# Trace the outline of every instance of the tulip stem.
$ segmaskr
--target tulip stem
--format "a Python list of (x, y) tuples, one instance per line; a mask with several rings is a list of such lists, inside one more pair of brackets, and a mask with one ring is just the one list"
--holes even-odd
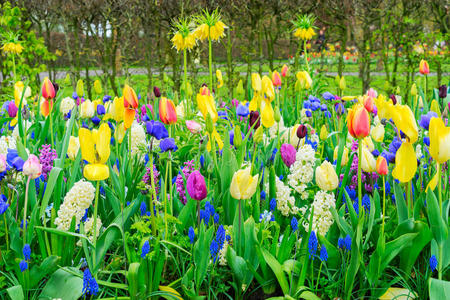
[[(440, 210), (440, 215), (442, 219), (443, 217), (442, 196), (442, 194), (441, 173), (441, 168), (439, 162), (437, 165), (438, 185), (439, 202)], [(443, 258), (443, 243), (440, 243), (438, 251), (439, 251), (438, 266), (438, 279), (441, 280), (442, 278), (442, 270), (443, 264), (442, 266)]]
[[(96, 252), (97, 232), (97, 221), (98, 207), (99, 189), (100, 185), (100, 181), (97, 181), (96, 187), (96, 191), (94, 203), (94, 212), (93, 229), (93, 242), (94, 250), (92, 255), (93, 259), (93, 266), (95, 270), (96, 264)], [(97, 273), (95, 272), (94, 272), (95, 274)]]
[(382, 235), (384, 235), (385, 219), (385, 210), (386, 206), (385, 197), (385, 176), (382, 176), (383, 186), (383, 204), (382, 221)]
[[(167, 234), (168, 230), (167, 221), (167, 197), (168, 199), (167, 192), (167, 184), (169, 169), (169, 167), (170, 157), (166, 164), (166, 170), (164, 184), (164, 214), (165, 232), (165, 239), (168, 239)], [(170, 155), (170, 150), (169, 152), (169, 157)]]
[(27, 239), (26, 235), (27, 231), (27, 220), (26, 222), (27, 216), (27, 211), (28, 199), (29, 185), (31, 178), (29, 175), (26, 183), (25, 196), (24, 210), (23, 227), (23, 234), (24, 246), (26, 243), (26, 239)]
[[(50, 125), (51, 137), (51, 141), (53, 147), (55, 145), (54, 142), (53, 124), (52, 117), (52, 105), (50, 104), (49, 103), (50, 107), (50, 111), (49, 115), (50, 119)], [(24, 140), (24, 144), (27, 145), (25, 144), (26, 142), (24, 138)], [(26, 126), (25, 127), (26, 129)]]
[(241, 252), (241, 224), (242, 212), (241, 201), (243, 200), (238, 200), (239, 210), (239, 229), (238, 238), (239, 242), (238, 247), (238, 253), (240, 256)]
[(9, 250), (9, 240), (8, 235), (9, 237), (8, 228), (6, 217), (6, 213), (3, 214), (3, 215), (5, 226), (5, 231), (6, 245), (6, 249)]
[(197, 201), (197, 214), (198, 228), (200, 231), (200, 201)]
[(359, 139), (358, 142), (358, 206), (359, 216), (361, 219), (362, 215), (362, 174), (361, 170), (362, 152), (362, 139)]

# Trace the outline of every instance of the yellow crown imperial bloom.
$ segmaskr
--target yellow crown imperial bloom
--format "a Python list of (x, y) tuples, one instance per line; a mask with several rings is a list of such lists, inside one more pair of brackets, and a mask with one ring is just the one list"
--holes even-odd
[(6, 53), (19, 54), (23, 51), (24, 47), (18, 43), (8, 42), (3, 45), (1, 49)]
[(435, 159), (438, 164), (444, 163), (450, 159), (450, 127), (446, 127), (443, 122), (441, 118), (434, 117), (430, 121), (429, 129), (430, 145), (429, 151), (431, 156)]
[(413, 147), (410, 142), (403, 142), (396, 154), (395, 161), (395, 166), (392, 172), (393, 177), (401, 182), (405, 183), (410, 181), (414, 176), (416, 172), (417, 168), (417, 160), (415, 152)]
[(89, 163), (84, 167), (83, 174), (86, 179), (93, 181), (106, 180), (109, 176), (109, 168), (106, 164), (110, 155), (110, 150), (111, 130), (107, 123), (103, 123), (98, 130), (95, 129), (91, 131), (85, 128), (81, 128), (79, 131), (79, 139), (82, 156), (82, 158)]
[(206, 39), (210, 39), (211, 40), (216, 41), (225, 36), (224, 31), (227, 27), (220, 19), (221, 17), (218, 11), (216, 10), (210, 13), (206, 10), (204, 10), (202, 15), (197, 17), (197, 21), (198, 27), (194, 30), (194, 37), (202, 41)]
[(256, 191), (257, 185), (259, 181), (259, 175), (251, 176), (251, 167), (246, 167), (248, 168), (239, 170), (234, 173), (230, 187), (230, 193), (232, 197), (238, 200), (250, 199)]

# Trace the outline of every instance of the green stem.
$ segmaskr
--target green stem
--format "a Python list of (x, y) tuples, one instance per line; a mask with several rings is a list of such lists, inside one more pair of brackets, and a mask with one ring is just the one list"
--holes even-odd
[(196, 201), (197, 203), (197, 214), (198, 228), (200, 231), (200, 201)]
[(411, 195), (411, 189), (412, 183), (410, 180), (407, 184), (407, 193), (408, 211), (408, 217), (411, 217), (411, 215), (413, 212), (413, 203)]
[(384, 235), (385, 221), (385, 208), (386, 204), (385, 199), (385, 178), (386, 177), (382, 176), (383, 186), (383, 204), (382, 221), (382, 235)]
[(26, 218), (27, 220), (27, 215), (28, 197), (29, 185), (31, 178), (29, 175), (26, 183), (25, 198), (24, 208), (23, 227), (23, 234), (24, 246), (26, 243), (27, 223)]
[(186, 117), (189, 115), (190, 111), (189, 106), (189, 102), (187, 96), (187, 52), (185, 48), (183, 51), (184, 73), (184, 92), (185, 100), (186, 108), (185, 106), (186, 112)]
[[(49, 103), (50, 111), (49, 115), (50, 119), (50, 125), (51, 137), (51, 141), (53, 147), (55, 145), (54, 142), (53, 124), (52, 115), (52, 109), (53, 107), (52, 102)], [(26, 143), (25, 140), (24, 138), (24, 143)]]
[[(210, 36), (208, 38), (209, 54), (209, 68), (210, 82), (209, 80), (210, 85), (209, 88), (212, 94), (213, 85), (212, 68), (212, 44)], [(210, 35), (210, 33), (208, 34)], [(210, 29), (209, 30), (210, 32)]]
[[(16, 67), (15, 60), (15, 56), (16, 55), (12, 54), (13, 68), (13, 80), (15, 84), (16, 81)], [(25, 91), (25, 88), (24, 89)]]
[(239, 229), (238, 238), (239, 242), (238, 247), (238, 252), (239, 256), (241, 253), (240, 248), (241, 250), (241, 226), (242, 220), (241, 222), (242, 217), (242, 213), (241, 202), (243, 200), (238, 200), (239, 206)]
[(358, 199), (359, 197), (358, 202), (359, 218), (363, 217), (362, 216), (362, 176), (361, 168), (362, 154), (362, 139), (359, 139), (358, 142)]
[(320, 276), (323, 263), (323, 262), (322, 260), (319, 268), (319, 273), (317, 274), (317, 278), (315, 290), (317, 292), (319, 281), (319, 276)]
[[(440, 209), (440, 217), (443, 218), (442, 196), (442, 194), (441, 173), (441, 168), (439, 162), (437, 165), (438, 186), (439, 203)], [(442, 280), (443, 256), (443, 243), (440, 243), (439, 247), (438, 270), (438, 279)]]
[(170, 159), (168, 160), (166, 164), (166, 168), (164, 184), (164, 214), (165, 232), (165, 239), (168, 239), (167, 234), (168, 230), (167, 221), (167, 183), (169, 167), (169, 163)]
[(3, 216), (5, 224), (5, 230), (6, 246), (7, 251), (9, 248), (9, 239), (8, 235), (9, 236), (7, 223), (6, 218), (6, 213), (4, 213)]
[(310, 71), (308, 62), (307, 49), (307, 42), (308, 41), (304, 40), (304, 47), (305, 61), (306, 67), (308, 74)]
[[(93, 266), (95, 270), (96, 264), (96, 252), (97, 232), (97, 221), (98, 207), (99, 189), (100, 185), (100, 181), (97, 181), (96, 187), (96, 191), (94, 203), (94, 211), (93, 230), (93, 243), (94, 249), (92, 254), (93, 260)], [(96, 276), (96, 272), (93, 273), (95, 273), (94, 276)]]

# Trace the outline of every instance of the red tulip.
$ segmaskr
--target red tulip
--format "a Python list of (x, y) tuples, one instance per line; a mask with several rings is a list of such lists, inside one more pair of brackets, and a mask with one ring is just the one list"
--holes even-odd
[(279, 73), (277, 72), (279, 71), (274, 71), (272, 74), (272, 82), (275, 87), (277, 87), (281, 86), (281, 78)]
[(382, 156), (378, 156), (376, 163), (376, 170), (378, 174), (383, 176), (388, 174), (388, 167), (386, 159)]
[(167, 125), (173, 124), (177, 122), (177, 118), (176, 109), (174, 104), (172, 100), (162, 97), (159, 103), (159, 110), (160, 118), (163, 123)]
[(349, 133), (355, 138), (362, 139), (370, 134), (370, 117), (368, 112), (365, 107), (357, 103), (353, 108), (349, 109), (347, 119), (347, 125)]
[(364, 101), (364, 105), (365, 109), (369, 112), (372, 112), (374, 108), (374, 102), (372, 97), (366, 97)]
[(54, 87), (52, 83), (48, 78), (49, 77), (45, 77), (42, 87), (41, 91), (42, 93), (42, 97), (48, 100), (48, 99), (52, 99), (55, 98), (56, 92)]
[(419, 72), (424, 75), (426, 75), (430, 73), (429, 66), (426, 60), (421, 60), (420, 63), (419, 68)]

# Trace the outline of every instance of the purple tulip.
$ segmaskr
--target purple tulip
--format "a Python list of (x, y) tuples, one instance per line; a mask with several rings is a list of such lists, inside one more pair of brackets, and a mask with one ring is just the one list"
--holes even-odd
[(250, 114), (250, 121), (249, 119), (250, 126), (254, 126), (252, 125), (255, 124), (254, 129), (255, 130), (259, 128), (260, 124), (260, 115), (258, 111), (251, 111)]
[(161, 93), (159, 88), (156, 86), (154, 86), (153, 90), (155, 97), (159, 98), (160, 96), (161, 98)]
[(283, 162), (285, 163), (287, 167), (289, 167), (296, 162), (296, 151), (294, 147), (290, 144), (283, 144), (281, 147), (280, 152)]
[(9, 117), (14, 118), (16, 117), (18, 110), (17, 106), (16, 106), (14, 101), (10, 101), (8, 105), (8, 113)]
[(200, 201), (206, 198), (207, 194), (207, 190), (205, 180), (204, 178), (198, 170), (196, 170), (190, 174), (187, 180), (186, 186), (187, 188), (188, 193), (192, 199), (194, 199), (198, 201)]

